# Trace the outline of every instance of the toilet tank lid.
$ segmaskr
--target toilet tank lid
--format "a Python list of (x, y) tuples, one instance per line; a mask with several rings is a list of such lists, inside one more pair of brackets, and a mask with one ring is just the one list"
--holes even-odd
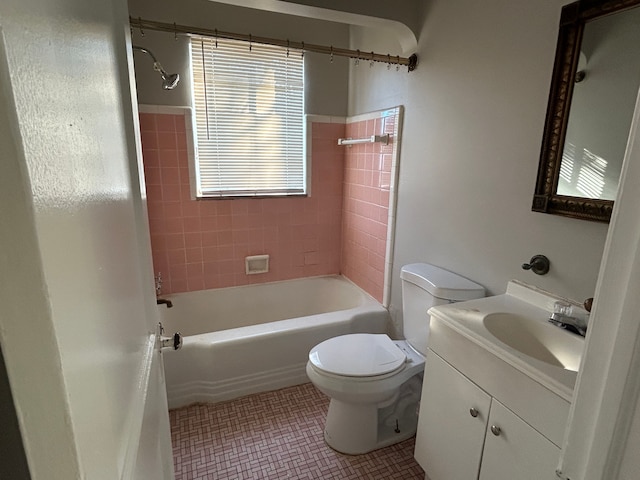
[(416, 263), (402, 266), (400, 278), (412, 283), (425, 290), (433, 296), (442, 299), (456, 301), (468, 300), (483, 297), (485, 294), (485, 289), (480, 285), (459, 275), (430, 264), (422, 263)]

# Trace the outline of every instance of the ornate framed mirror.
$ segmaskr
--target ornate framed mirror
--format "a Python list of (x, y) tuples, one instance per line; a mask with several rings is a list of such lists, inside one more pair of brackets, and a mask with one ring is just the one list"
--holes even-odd
[(608, 222), (611, 216), (635, 102), (640, 84), (640, 7), (640, 0), (580, 0), (563, 7), (562, 11), (536, 185), (532, 208), (535, 211), (595, 221)]

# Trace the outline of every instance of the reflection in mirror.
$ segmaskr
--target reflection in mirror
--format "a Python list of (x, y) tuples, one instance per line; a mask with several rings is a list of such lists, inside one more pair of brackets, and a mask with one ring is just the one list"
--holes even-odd
[(636, 98), (640, 84), (640, 0), (579, 0), (563, 7), (562, 12), (536, 186), (532, 207), (533, 211), (548, 213), (589, 220), (608, 222), (612, 211)]
[(557, 194), (578, 197), (609, 200), (615, 200), (619, 178), (636, 97), (640, 83), (640, 8), (631, 10), (593, 20), (585, 25), (577, 70), (582, 73), (576, 77), (558, 181)]

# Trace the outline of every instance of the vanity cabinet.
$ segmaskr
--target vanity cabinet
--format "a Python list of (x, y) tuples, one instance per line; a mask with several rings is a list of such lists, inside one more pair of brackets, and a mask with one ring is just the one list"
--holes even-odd
[(416, 437), (415, 458), (425, 471), (429, 480), (514, 480), (538, 480), (553, 477), (560, 452), (559, 448), (497, 400), (436, 354), (430, 350), (426, 361), (418, 427)]

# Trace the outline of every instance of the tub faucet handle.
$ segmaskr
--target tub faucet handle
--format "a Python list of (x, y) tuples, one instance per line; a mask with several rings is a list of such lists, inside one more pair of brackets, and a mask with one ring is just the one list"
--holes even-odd
[(155, 276), (154, 278), (155, 282), (155, 286), (156, 294), (157, 296), (161, 295), (162, 291), (162, 286), (163, 282), (161, 274), (161, 272), (158, 272)]

